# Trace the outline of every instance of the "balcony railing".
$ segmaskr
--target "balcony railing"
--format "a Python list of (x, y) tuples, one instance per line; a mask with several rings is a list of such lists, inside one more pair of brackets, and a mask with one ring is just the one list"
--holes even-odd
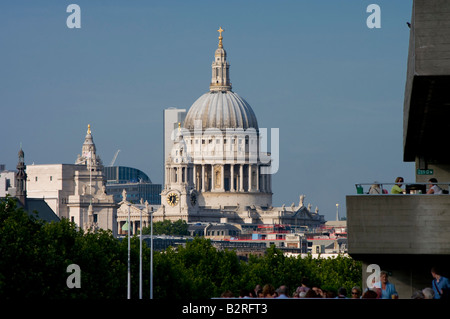
[[(358, 194), (378, 195), (376, 194), (385, 195), (391, 194), (391, 188), (395, 185), (400, 183), (391, 183), (393, 182), (386, 183), (374, 182), (372, 183), (361, 183), (355, 184), (356, 192)], [(450, 189), (450, 182), (429, 183), (421, 183), (417, 182), (409, 183), (402, 182), (401, 188), (404, 190), (403, 194), (426, 194), (428, 189), (429, 189), (430, 185), (438, 185), (442, 190), (444, 194), (449, 194), (448, 190)], [(378, 184), (378, 188), (374, 187)]]

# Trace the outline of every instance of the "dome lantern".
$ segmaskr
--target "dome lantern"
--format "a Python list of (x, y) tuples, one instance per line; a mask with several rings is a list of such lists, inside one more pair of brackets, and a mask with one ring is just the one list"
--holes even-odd
[(210, 92), (220, 92), (231, 91), (231, 86), (229, 74), (229, 64), (226, 60), (226, 52), (223, 46), (222, 39), (223, 41), (222, 32), (224, 31), (221, 27), (217, 30), (219, 33), (219, 43), (214, 55), (214, 60), (212, 64), (212, 77), (210, 87)]

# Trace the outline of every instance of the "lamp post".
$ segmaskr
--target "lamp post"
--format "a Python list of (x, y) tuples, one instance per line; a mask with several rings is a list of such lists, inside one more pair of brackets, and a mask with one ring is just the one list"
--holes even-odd
[(131, 251), (130, 232), (131, 227), (130, 222), (130, 208), (131, 204), (129, 202), (128, 205), (128, 217), (127, 221), (128, 227), (128, 259), (127, 266), (128, 270), (127, 281), (127, 298), (130, 299), (131, 299), (131, 276), (130, 259)]
[(153, 212), (150, 212), (148, 203), (147, 201), (145, 202), (147, 214), (150, 214), (150, 229), (151, 227), (150, 236), (150, 282), (150, 299), (153, 299)]
[[(140, 207), (140, 255), (139, 274), (139, 299), (142, 299), (142, 210)], [(141, 202), (142, 204), (142, 201)]]

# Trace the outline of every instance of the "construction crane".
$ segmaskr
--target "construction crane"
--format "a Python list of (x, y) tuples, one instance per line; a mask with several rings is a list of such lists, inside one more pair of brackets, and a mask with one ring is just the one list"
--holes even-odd
[(115, 154), (112, 160), (109, 165), (109, 166), (113, 166), (115, 162), (119, 152), (120, 152), (120, 149), (118, 149)]

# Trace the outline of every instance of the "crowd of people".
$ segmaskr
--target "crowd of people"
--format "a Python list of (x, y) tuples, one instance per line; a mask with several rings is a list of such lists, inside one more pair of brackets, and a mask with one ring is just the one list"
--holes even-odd
[[(303, 278), (300, 285), (294, 290), (290, 292), (286, 285), (282, 285), (277, 288), (270, 284), (266, 284), (262, 286), (258, 284), (253, 290), (243, 289), (240, 291), (239, 296), (235, 296), (231, 291), (226, 291), (220, 296), (223, 298), (275, 298), (283, 299), (292, 298), (323, 298), (352, 299), (398, 299), (399, 297), (394, 284), (389, 281), (387, 272), (381, 270), (380, 275), (380, 280), (377, 282), (373, 281), (372, 288), (367, 288), (363, 292), (359, 286), (352, 287), (349, 295), (346, 288), (340, 287), (337, 291), (329, 290), (325, 290), (313, 285), (310, 285), (307, 278)], [(444, 294), (450, 293), (450, 283), (449, 279), (445, 277), (434, 267), (430, 270), (433, 278), (432, 283), (432, 287), (428, 287), (414, 292), (410, 298), (413, 299), (439, 299), (444, 298)]]
[(243, 289), (240, 291), (239, 296), (235, 296), (231, 291), (226, 291), (220, 296), (223, 298), (233, 298), (237, 297), (242, 298), (276, 298), (280, 299), (297, 298), (377, 298), (378, 296), (376, 292), (372, 290), (368, 290), (362, 295), (360, 287), (353, 287), (351, 293), (351, 297), (347, 296), (347, 291), (344, 287), (339, 288), (336, 292), (331, 290), (325, 290), (315, 286), (309, 287), (303, 284), (295, 289), (291, 293), (286, 285), (282, 285), (277, 288), (270, 284), (265, 284), (264, 286), (258, 285), (253, 290)]

